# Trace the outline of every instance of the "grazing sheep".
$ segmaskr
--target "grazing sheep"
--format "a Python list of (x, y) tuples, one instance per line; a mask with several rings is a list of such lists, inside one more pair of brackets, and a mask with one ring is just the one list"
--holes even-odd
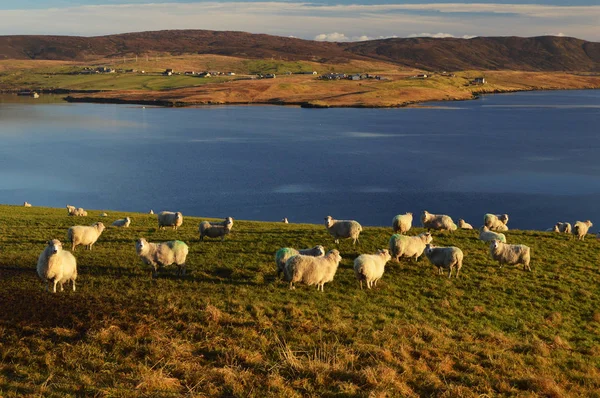
[(439, 214), (441, 215), (432, 214), (425, 210), (421, 214), (421, 221), (424, 228), (436, 230), (443, 230), (454, 231), (457, 229), (457, 225), (455, 224), (450, 216)]
[(46, 282), (46, 290), (49, 291), (49, 287), (51, 280), (53, 283), (53, 292), (56, 293), (56, 287), (59, 283), (61, 291), (64, 290), (63, 285), (65, 282), (72, 281), (73, 291), (77, 291), (75, 281), (77, 277), (77, 269), (75, 257), (69, 252), (63, 250), (61, 242), (57, 238), (47, 242), (47, 246), (38, 258), (37, 267), (37, 272), (42, 281)]
[(579, 240), (584, 240), (585, 236), (588, 232), (589, 228), (593, 226), (592, 222), (589, 220), (583, 221), (585, 222), (577, 221), (575, 222), (573, 227), (572, 232)]
[(281, 221), (285, 224), (288, 224), (289, 222), (287, 218), (283, 218)]
[(159, 243), (149, 243), (145, 238), (141, 238), (136, 241), (136, 251), (137, 253), (145, 264), (152, 266), (153, 269), (152, 276), (156, 278), (159, 267), (167, 266), (172, 264), (176, 264), (178, 268), (177, 275), (185, 275), (186, 269), (186, 260), (189, 250), (188, 246), (183, 242), (178, 240)]
[(233, 221), (231, 217), (228, 217), (223, 223), (219, 223), (211, 224), (210, 222), (206, 221), (201, 222), (199, 226), (200, 241), (203, 241), (205, 236), (207, 237), (214, 238), (221, 237), (221, 241), (224, 241), (225, 236), (231, 232), (233, 224)]
[(99, 216), (102, 217), (108, 217), (108, 214), (105, 212), (104, 212)]
[(392, 226), (394, 233), (398, 233), (402, 234), (408, 232), (412, 226), (413, 216), (411, 212), (408, 212), (402, 215), (397, 215), (393, 218), (392, 222)]
[(71, 213), (74, 213), (76, 209), (75, 207), (67, 204), (66, 206), (67, 212), (68, 210), (68, 215), (74, 215)]
[(425, 254), (431, 263), (438, 268), (438, 274), (442, 274), (442, 268), (445, 268), (449, 270), (448, 278), (450, 279), (453, 269), (456, 269), (455, 276), (457, 279), (462, 265), (464, 256), (462, 250), (454, 246), (448, 247), (438, 247), (428, 244), (425, 249)]
[(466, 223), (464, 219), (459, 219), (458, 222), (458, 227), (459, 229), (468, 230), (472, 230), (473, 228), (471, 224), (467, 223)]
[(23, 203), (24, 208), (25, 207), (32, 207), (32, 205), (26, 201)]
[(357, 257), (354, 261), (354, 269), (355, 275), (360, 284), (361, 291), (363, 282), (365, 281), (368, 289), (370, 289), (377, 284), (378, 280), (383, 276), (385, 266), (387, 262), (391, 260), (391, 256), (388, 249), (379, 249), (376, 254), (363, 254)]
[(324, 291), (324, 284), (333, 280), (339, 264), (342, 259), (338, 250), (334, 249), (327, 252), (323, 257), (317, 257), (301, 255), (297, 255), (293, 256), (286, 261), (285, 272), (286, 279), (290, 284), (290, 289), (295, 289), (293, 283), (302, 282), (308, 285), (317, 285), (317, 290)]
[(275, 260), (277, 268), (277, 276), (280, 277), (281, 273), (284, 272), (286, 262), (291, 257), (299, 254), (308, 256), (319, 257), (325, 255), (325, 251), (324, 246), (318, 245), (312, 248), (297, 250), (293, 248), (287, 247), (281, 248), (276, 252), (275, 256)]
[(490, 245), (490, 254), (493, 259), (499, 262), (500, 268), (505, 264), (514, 265), (523, 264), (524, 268), (531, 272), (530, 263), (530, 255), (531, 251), (529, 247), (525, 245), (506, 244), (498, 240), (493, 240)]
[(507, 225), (509, 218), (508, 214), (497, 215), (488, 213), (484, 215), (484, 225), (490, 229), (488, 230), (503, 231), (507, 231), (508, 229)]
[(498, 240), (504, 243), (506, 243), (506, 238), (504, 234), (495, 232), (489, 230), (489, 228), (484, 225), (480, 229), (479, 239), (485, 242), (490, 242), (494, 240)]
[(359, 235), (362, 230), (362, 226), (356, 221), (352, 220), (335, 220), (330, 215), (325, 218), (325, 224), (326, 228), (330, 234), (334, 237), (336, 244), (339, 244), (339, 238), (345, 239), (349, 238), (353, 239), (353, 246), (359, 241)]
[(176, 212), (163, 211), (157, 215), (159, 229), (163, 229), (167, 226), (171, 226), (176, 231), (180, 225), (181, 226), (183, 222), (183, 217), (181, 212)]
[(389, 241), (389, 251), (393, 259), (398, 263), (400, 257), (408, 257), (406, 258), (414, 257), (416, 262), (422, 254), (427, 244), (431, 243), (433, 238), (429, 232), (425, 232), (415, 236), (408, 236), (397, 234), (392, 235)]
[(125, 217), (127, 218), (115, 220), (112, 224), (112, 226), (117, 227), (129, 228), (131, 221), (130, 217)]
[(151, 209), (148, 214), (149, 214), (153, 215), (154, 213), (152, 209)]
[(74, 251), (77, 245), (84, 245), (89, 249), (87, 250), (92, 250), (93, 244), (97, 241), (99, 237), (105, 229), (105, 225), (101, 222), (97, 222), (89, 226), (74, 226), (68, 229), (68, 239), (72, 244), (72, 251)]
[(555, 225), (555, 229), (552, 230), (555, 232), (570, 234), (572, 233), (572, 228), (570, 223), (568, 222), (557, 222)]

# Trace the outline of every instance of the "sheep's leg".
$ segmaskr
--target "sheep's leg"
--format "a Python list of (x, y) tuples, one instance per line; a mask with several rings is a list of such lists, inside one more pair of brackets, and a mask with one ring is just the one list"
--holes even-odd
[(289, 284), (289, 288), (290, 290), (294, 290), (296, 288), (293, 286), (293, 282), (290, 282)]
[(363, 284), (362, 280), (363, 279), (359, 280), (360, 289), (363, 290)]
[(53, 293), (56, 293), (56, 287), (58, 282), (59, 281), (55, 279), (54, 282), (53, 289)]
[(60, 282), (60, 291), (63, 292), (64, 290), (64, 283), (62, 282)]
[(72, 284), (73, 292), (77, 291), (76, 290), (76, 284), (75, 279), (72, 279)]
[(72, 242), (72, 251), (75, 251), (75, 246), (76, 248), (75, 242)]
[(449, 270), (448, 278), (451, 278), (452, 272), (452, 267), (450, 267)]

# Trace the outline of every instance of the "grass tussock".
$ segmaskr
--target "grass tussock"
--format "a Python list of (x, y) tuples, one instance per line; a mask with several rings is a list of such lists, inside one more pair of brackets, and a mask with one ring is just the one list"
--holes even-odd
[[(600, 299), (597, 288), (598, 264), (591, 261), (600, 255), (600, 243), (589, 236), (583, 243), (559, 234), (535, 231), (508, 231), (508, 242), (528, 244), (532, 249), (532, 273), (512, 266), (501, 269), (489, 259), (487, 246), (478, 240), (476, 231), (434, 234), (435, 245), (457, 245), (466, 255), (460, 279), (442, 277), (425, 259), (389, 264), (377, 289), (360, 291), (351, 267), (356, 256), (386, 247), (392, 228), (365, 227), (358, 248), (345, 241), (339, 246), (343, 259), (334, 281), (326, 285), (324, 294), (300, 284), (294, 292), (275, 276), (274, 252), (282, 246), (309, 247), (322, 243), (327, 249), (336, 247), (322, 225), (267, 223), (236, 220), (232, 234), (223, 242), (216, 240), (198, 241), (199, 218), (186, 217), (179, 231), (158, 231), (155, 216), (108, 211), (109, 218), (98, 217), (103, 211), (90, 211), (88, 218), (67, 217), (65, 209), (0, 206), (0, 391), (2, 397), (33, 396), (362, 396), (443, 397), (528, 396), (533, 397), (600, 396)], [(91, 251), (76, 248), (79, 273), (77, 292), (47, 293), (35, 272), (35, 263), (47, 240), (55, 237), (64, 241), (69, 226), (103, 221), (107, 224), (128, 215), (133, 219), (130, 229), (107, 229)], [(175, 268), (166, 266), (155, 280), (136, 255), (134, 243), (141, 236), (151, 241), (184, 240), (190, 247), (187, 276), (175, 277)]]

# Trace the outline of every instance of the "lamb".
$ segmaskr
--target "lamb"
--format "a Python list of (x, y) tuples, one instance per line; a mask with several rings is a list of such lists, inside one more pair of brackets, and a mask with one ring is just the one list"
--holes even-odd
[(216, 224), (211, 224), (210, 222), (206, 221), (201, 222), (199, 226), (200, 241), (203, 241), (205, 236), (207, 237), (214, 238), (221, 237), (221, 241), (224, 241), (225, 235), (230, 234), (233, 224), (233, 220), (229, 217), (224, 221), (225, 225), (221, 223)]
[(178, 240), (159, 243), (149, 243), (145, 238), (141, 238), (136, 241), (136, 251), (137, 253), (145, 264), (152, 266), (153, 269), (152, 276), (156, 278), (159, 267), (167, 266), (172, 264), (176, 264), (178, 268), (177, 275), (185, 275), (186, 269), (186, 260), (189, 250), (188, 246), (183, 242)]
[(589, 220), (583, 221), (585, 222), (577, 221), (575, 222), (573, 227), (572, 232), (579, 240), (584, 240), (585, 236), (588, 232), (589, 228), (593, 226), (592, 222)]
[(281, 248), (276, 252), (275, 256), (275, 260), (277, 268), (277, 276), (280, 277), (281, 273), (284, 272), (286, 261), (293, 256), (298, 254), (316, 257), (320, 257), (325, 254), (325, 250), (323, 246), (318, 245), (312, 248), (297, 250), (293, 248), (287, 247)]
[(53, 281), (53, 292), (56, 293), (56, 287), (59, 283), (61, 291), (64, 291), (63, 284), (72, 280), (73, 291), (77, 291), (75, 281), (77, 277), (77, 271), (76, 260), (72, 253), (63, 250), (61, 242), (57, 238), (47, 242), (47, 246), (38, 258), (37, 267), (37, 272), (42, 281), (46, 282), (46, 290), (49, 290), (50, 281)]
[(92, 250), (93, 244), (97, 241), (99, 237), (105, 229), (105, 225), (101, 222), (97, 222), (89, 226), (74, 226), (68, 229), (68, 239), (72, 244), (72, 251), (74, 251), (77, 245), (84, 245), (89, 249), (87, 250)]
[(394, 233), (398, 233), (402, 234), (408, 232), (412, 226), (413, 216), (411, 212), (408, 212), (402, 215), (397, 215), (393, 218), (392, 222), (392, 226)]
[(497, 215), (488, 213), (484, 215), (484, 225), (488, 227), (490, 231), (491, 230), (502, 231), (507, 231), (508, 229), (507, 225), (509, 218), (508, 214)]
[(353, 239), (353, 246), (359, 241), (359, 235), (362, 230), (362, 226), (356, 221), (352, 220), (335, 220), (330, 215), (325, 218), (325, 224), (326, 228), (330, 234), (334, 237), (336, 244), (339, 244), (339, 238), (345, 239), (349, 238)]
[(503, 264), (516, 265), (523, 264), (525, 270), (531, 271), (530, 263), (531, 255), (531, 251), (529, 247), (525, 245), (506, 244), (498, 240), (493, 240), (490, 245), (490, 254), (493, 259), (498, 261), (501, 269)]
[(130, 217), (125, 217), (127, 218), (115, 220), (112, 224), (112, 226), (117, 227), (129, 228), (131, 221)]
[(415, 236), (408, 236), (397, 234), (392, 235), (389, 241), (389, 251), (393, 259), (398, 263), (400, 257), (408, 257), (406, 258), (414, 257), (416, 262), (423, 253), (427, 244), (431, 243), (433, 238), (429, 232), (425, 232)]
[(506, 243), (506, 238), (504, 234), (488, 230), (490, 229), (484, 225), (480, 229), (479, 239), (485, 242), (490, 242), (494, 240), (498, 240), (504, 243)]
[(317, 257), (302, 255), (295, 255), (288, 259), (285, 266), (285, 275), (286, 279), (290, 284), (290, 289), (295, 289), (293, 283), (302, 282), (308, 285), (317, 285), (317, 290), (324, 291), (324, 284), (333, 280), (339, 264), (342, 259), (338, 250), (334, 248), (321, 257)]
[(23, 203), (23, 207), (32, 207), (32, 205), (26, 201)]
[(472, 230), (473, 228), (471, 224), (467, 223), (466, 223), (464, 219), (459, 219), (458, 222), (458, 228), (465, 230)]
[(370, 289), (377, 284), (378, 280), (383, 276), (385, 266), (387, 262), (391, 260), (391, 256), (388, 249), (379, 249), (376, 254), (363, 254), (357, 257), (354, 261), (354, 269), (355, 275), (360, 284), (361, 291), (363, 287), (363, 281), (365, 281), (368, 289)]
[(448, 247), (436, 247), (430, 244), (428, 244), (425, 249), (425, 254), (431, 263), (438, 268), (438, 274), (442, 274), (442, 268), (445, 268), (449, 270), (448, 278), (451, 277), (453, 269), (456, 269), (455, 276), (457, 279), (462, 265), (464, 256), (462, 250), (454, 246)]
[(171, 226), (176, 231), (180, 225), (181, 226), (183, 222), (183, 217), (181, 212), (176, 212), (163, 211), (157, 215), (159, 229), (163, 229), (167, 226)]
[(553, 230), (556, 232), (570, 234), (572, 233), (572, 228), (570, 223), (566, 222), (558, 222), (555, 224), (555, 228), (558, 230)]
[(454, 231), (457, 229), (457, 225), (455, 224), (450, 216), (439, 214), (441, 215), (432, 214), (425, 210), (424, 210), (421, 216), (421, 221), (424, 228), (438, 230), (443, 230)]

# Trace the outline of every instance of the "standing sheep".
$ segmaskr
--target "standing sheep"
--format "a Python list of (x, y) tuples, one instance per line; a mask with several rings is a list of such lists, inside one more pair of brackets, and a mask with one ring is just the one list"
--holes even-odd
[(46, 290), (49, 291), (49, 287), (51, 280), (53, 283), (53, 292), (56, 293), (56, 287), (59, 283), (62, 292), (64, 290), (63, 285), (65, 282), (72, 281), (73, 291), (77, 291), (75, 281), (77, 277), (77, 269), (75, 257), (69, 252), (63, 250), (61, 242), (57, 238), (47, 242), (47, 246), (38, 258), (37, 267), (37, 272), (42, 281), (46, 282)]
[(523, 264), (524, 268), (531, 272), (530, 263), (530, 255), (531, 251), (529, 247), (525, 245), (506, 244), (498, 240), (493, 240), (490, 245), (490, 254), (493, 259), (499, 262), (500, 267), (501, 269), (503, 264), (514, 265)]
[(163, 229), (167, 226), (172, 226), (173, 230), (177, 230), (181, 226), (183, 222), (183, 217), (181, 212), (175, 212), (163, 211), (157, 215), (159, 229)]
[(425, 254), (431, 263), (438, 268), (438, 274), (442, 274), (442, 268), (445, 268), (449, 270), (448, 278), (450, 278), (452, 274), (452, 270), (456, 268), (455, 277), (458, 278), (459, 272), (462, 266), (464, 256), (462, 250), (454, 246), (448, 247), (438, 247), (428, 244), (425, 249)]
[(288, 259), (285, 266), (285, 275), (286, 279), (290, 284), (290, 289), (295, 289), (293, 283), (302, 282), (308, 285), (317, 285), (317, 290), (324, 291), (324, 284), (333, 280), (339, 264), (342, 259), (338, 250), (334, 248), (321, 257), (317, 257), (301, 255), (295, 255)]
[(125, 217), (127, 218), (115, 220), (112, 224), (112, 226), (117, 227), (129, 228), (131, 221), (130, 217)]
[(458, 222), (458, 227), (459, 229), (468, 230), (472, 230), (473, 228), (471, 224), (467, 223), (466, 223), (464, 219), (459, 219)]
[(23, 203), (24, 208), (25, 207), (32, 207), (32, 205), (26, 201)]
[(289, 222), (287, 218), (283, 218), (281, 221), (283, 222), (281, 223), (288, 224)]
[(388, 249), (379, 249), (376, 254), (363, 254), (357, 257), (354, 261), (354, 269), (355, 275), (360, 284), (361, 291), (362, 289), (363, 281), (365, 281), (368, 289), (370, 289), (377, 284), (378, 280), (383, 276), (385, 266), (387, 262), (391, 260), (391, 256)]
[(223, 222), (212, 224), (210, 222), (206, 221), (201, 222), (199, 226), (200, 241), (204, 241), (204, 237), (208, 237), (213, 238), (221, 237), (221, 241), (224, 241), (225, 236), (231, 232), (233, 224), (233, 221), (231, 217), (229, 217)]
[(454, 231), (457, 229), (457, 225), (455, 224), (450, 216), (441, 214), (439, 215), (430, 213), (424, 209), (421, 216), (421, 221), (424, 228), (436, 230), (443, 230)]
[(362, 230), (362, 226), (356, 221), (352, 220), (335, 220), (330, 215), (325, 218), (325, 224), (326, 228), (330, 234), (335, 240), (335, 244), (339, 244), (339, 238), (346, 239), (350, 238), (353, 239), (353, 246), (359, 241), (359, 235)]
[(136, 241), (136, 251), (137, 253), (145, 264), (152, 266), (153, 270), (152, 276), (156, 278), (159, 267), (167, 266), (172, 264), (176, 264), (178, 268), (177, 275), (185, 275), (186, 269), (186, 260), (189, 250), (188, 246), (183, 242), (178, 240), (159, 243), (149, 243), (145, 238), (141, 238)]
[(402, 215), (397, 215), (393, 218), (392, 222), (392, 226), (394, 233), (398, 233), (402, 234), (408, 232), (412, 226), (413, 216), (411, 212), (408, 212)]
[(431, 243), (433, 238), (429, 232), (425, 232), (415, 236), (408, 236), (397, 234), (392, 235), (389, 241), (389, 251), (393, 259), (398, 263), (400, 257), (408, 257), (406, 258), (414, 257), (416, 262), (422, 254), (427, 244)]
[(568, 222), (558, 222), (555, 224), (555, 228), (558, 230), (553, 230), (553, 231), (561, 233), (570, 234), (572, 233), (572, 228), (570, 223)]
[(573, 227), (572, 232), (579, 240), (584, 240), (585, 236), (588, 232), (589, 228), (593, 226), (592, 222), (589, 220), (583, 221), (585, 222), (577, 221), (575, 222)]
[(97, 222), (89, 226), (74, 226), (68, 229), (68, 239), (72, 244), (72, 251), (74, 251), (77, 245), (84, 245), (89, 249), (87, 250), (92, 250), (93, 244), (97, 241), (99, 237), (105, 229), (105, 225), (101, 222)]
[(74, 213), (76, 209), (75, 207), (67, 204), (66, 206), (67, 212), (68, 210), (68, 215), (74, 215), (71, 213)]
[(491, 230), (502, 231), (507, 231), (508, 229), (507, 225), (509, 218), (508, 214), (497, 215), (488, 213), (484, 215), (484, 225), (488, 227), (490, 231)]
[(489, 230), (489, 228), (484, 225), (480, 229), (479, 239), (485, 242), (490, 242), (494, 240), (498, 240), (504, 243), (506, 243), (506, 238), (504, 234), (495, 232)]
[(325, 255), (325, 251), (324, 246), (318, 245), (312, 248), (297, 250), (293, 248), (287, 247), (281, 248), (277, 251), (275, 255), (275, 259), (277, 270), (277, 276), (280, 277), (281, 273), (284, 272), (286, 262), (291, 257), (299, 254), (308, 256), (319, 257)]

